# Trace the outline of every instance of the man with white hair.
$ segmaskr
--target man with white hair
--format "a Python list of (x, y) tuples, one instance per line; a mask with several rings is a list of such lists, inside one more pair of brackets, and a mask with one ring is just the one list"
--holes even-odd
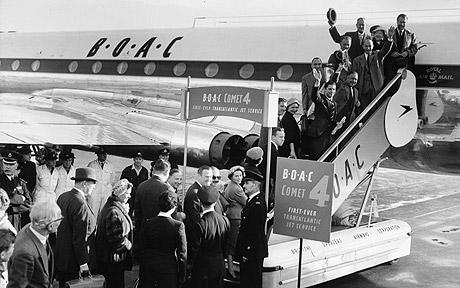
[(9, 280), (8, 287), (39, 287), (48, 288), (52, 286), (54, 270), (54, 258), (52, 250), (48, 241), (49, 234), (56, 232), (62, 219), (61, 211), (58, 205), (52, 201), (47, 202), (37, 202), (31, 209), (30, 215), (31, 223), (25, 226), (18, 234), (15, 243), (15, 247), (12, 255), (10, 259), (8, 272)]

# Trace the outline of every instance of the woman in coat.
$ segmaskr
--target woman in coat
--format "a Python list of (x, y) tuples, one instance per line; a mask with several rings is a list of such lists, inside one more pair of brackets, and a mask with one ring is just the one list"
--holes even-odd
[(280, 125), (285, 131), (285, 140), (283, 144), (279, 150), (279, 156), (284, 157), (294, 158), (298, 158), (301, 137), (300, 133), (300, 129), (294, 116), (297, 112), (300, 106), (299, 100), (292, 98), (288, 100), (286, 110), (281, 120)]
[(245, 205), (247, 201), (247, 197), (241, 185), (242, 180), (245, 174), (244, 173), (245, 169), (241, 166), (235, 166), (230, 169), (228, 176), (230, 180), (224, 192), (225, 197), (229, 203), (227, 210), (226, 215), (229, 220), (230, 224), (230, 230), (228, 234), (226, 251), (228, 255), (229, 272), (234, 278), (235, 276), (233, 270), (233, 256), (235, 253), (235, 248), (241, 221), (241, 212)]
[(335, 127), (337, 120), (337, 106), (333, 99), (333, 97), (336, 91), (336, 83), (332, 81), (326, 82), (324, 86), (324, 93), (318, 93), (319, 85), (320, 85), (321, 73), (313, 70), (316, 81), (312, 91), (312, 100), (315, 105), (314, 118), (309, 127), (307, 133), (309, 137), (307, 145), (310, 159), (317, 160), (327, 149), (331, 143), (331, 134)]
[(111, 195), (108, 199), (100, 213), (97, 221), (96, 246), (97, 266), (101, 274), (103, 274), (106, 280), (106, 287), (124, 288), (124, 271), (131, 270), (132, 266), (133, 225), (131, 219), (128, 214), (129, 212), (128, 200), (131, 196), (131, 190), (133, 186), (127, 179), (121, 179), (113, 186)]

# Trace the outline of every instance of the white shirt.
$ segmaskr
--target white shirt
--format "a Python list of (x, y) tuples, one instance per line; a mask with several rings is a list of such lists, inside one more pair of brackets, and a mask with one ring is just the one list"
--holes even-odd
[(113, 165), (108, 161), (104, 161), (104, 167), (102, 168), (99, 161), (97, 159), (89, 162), (88, 167), (95, 169), (96, 173), (97, 183), (96, 181), (96, 186), (92, 195), (97, 196), (104, 198), (108, 198), (111, 194), (112, 190), (112, 184), (115, 179), (115, 175)]
[(45, 248), (46, 249), (47, 245), (46, 247), (46, 242), (48, 237), (41, 234), (34, 229), (33, 229), (32, 226), (29, 227), (31, 232), (36, 236), (43, 245)]
[(252, 200), (253, 198), (259, 194), (260, 194), (260, 190), (259, 192), (255, 193), (248, 197), (248, 202)]
[(141, 165), (139, 169), (136, 168), (134, 164), (132, 166), (132, 171), (133, 169), (136, 173), (138, 177), (140, 173), (142, 168), (142, 167)]
[(161, 210), (158, 214), (158, 216), (170, 218), (173, 218), (171, 217), (172, 211), (171, 213), (167, 212), (162, 212)]
[(76, 170), (72, 165), (69, 170), (68, 174), (66, 170), (62, 165), (55, 169), (58, 171), (58, 181), (57, 186), (55, 191), (56, 195), (56, 199), (63, 193), (69, 191), (74, 187), (75, 183), (76, 182), (70, 178), (75, 177), (75, 170)]
[(34, 190), (34, 202), (44, 201), (48, 201), (52, 199), (52, 201), (56, 201), (56, 196), (55, 192), (57, 185), (59, 176), (56, 168), (55, 167), (52, 174), (50, 170), (45, 164), (37, 167), (36, 168), (37, 175), (36, 180), (36, 186)]

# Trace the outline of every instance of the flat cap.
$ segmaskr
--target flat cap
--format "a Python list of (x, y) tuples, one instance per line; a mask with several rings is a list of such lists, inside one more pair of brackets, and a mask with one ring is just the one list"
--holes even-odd
[(60, 154), (60, 158), (63, 160), (70, 159), (75, 159), (74, 153), (70, 152), (64, 152)]
[(58, 159), (58, 155), (56, 151), (52, 150), (48, 150), (45, 152), (44, 159), (47, 160), (56, 160)]
[(137, 152), (133, 154), (133, 158), (140, 158), (144, 159), (143, 154), (141, 152)]
[(23, 146), (17, 150), (17, 154), (18, 153), (22, 155), (31, 153), (32, 151), (30, 147), (30, 145), (25, 145)]
[(218, 200), (219, 196), (218, 190), (214, 187), (211, 186), (207, 187), (208, 186), (203, 186), (201, 190), (200, 188), (197, 193), (197, 195), (201, 202), (202, 203), (206, 205), (209, 205), (214, 203)]
[(18, 159), (17, 161), (19, 155), (16, 153), (12, 151), (3, 151), (1, 154), (1, 155), (3, 159), (3, 163), (9, 165), (13, 165), (17, 163), (18, 163)]
[(246, 157), (247, 157), (253, 160), (258, 160), (263, 158), (263, 153), (264, 155), (263, 149), (259, 147), (253, 147), (249, 149), (248, 149), (246, 153)]
[(170, 151), (168, 148), (162, 148), (159, 152), (158, 154), (161, 155), (169, 155)]
[(254, 181), (263, 182), (264, 179), (262, 175), (259, 173), (255, 171), (251, 170), (246, 170), (245, 176), (243, 180), (244, 182), (247, 181)]

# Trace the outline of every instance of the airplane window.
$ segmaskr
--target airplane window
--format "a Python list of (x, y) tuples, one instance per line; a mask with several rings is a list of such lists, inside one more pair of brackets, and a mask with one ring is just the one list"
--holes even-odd
[(156, 64), (154, 62), (150, 62), (146, 64), (144, 68), (144, 73), (147, 75), (152, 75), (154, 72), (156, 68)]
[(20, 65), (20, 61), (18, 60), (14, 60), (11, 65), (12, 70), (16, 71), (19, 67)]
[(293, 73), (293, 67), (290, 65), (284, 65), (280, 67), (279, 68), (277, 71), (277, 75), (278, 79), (283, 80), (287, 80), (292, 77)]
[(128, 67), (128, 63), (126, 62), (123, 62), (119, 63), (117, 67), (117, 71), (119, 74), (123, 74), (127, 71)]
[(69, 72), (73, 73), (74, 72), (77, 70), (78, 66), (78, 62), (76, 61), (72, 61), (68, 66), (68, 68)]
[(40, 66), (40, 61), (38, 60), (36, 60), (32, 62), (31, 67), (32, 71), (36, 71), (38, 70)]
[(185, 73), (186, 69), (186, 64), (182, 62), (181, 62), (179, 63), (178, 63), (174, 66), (173, 71), (174, 75), (177, 76), (181, 76)]
[(247, 79), (253, 76), (255, 69), (253, 65), (251, 64), (244, 64), (239, 70), (239, 74), (241, 78), (246, 79)]
[(205, 69), (205, 75), (210, 78), (216, 76), (219, 70), (219, 68), (218, 64), (214, 63), (210, 63)]
[(96, 61), (98, 62), (93, 63), (92, 68), (92, 72), (95, 74), (99, 73), (102, 67), (102, 63), (100, 61)]

